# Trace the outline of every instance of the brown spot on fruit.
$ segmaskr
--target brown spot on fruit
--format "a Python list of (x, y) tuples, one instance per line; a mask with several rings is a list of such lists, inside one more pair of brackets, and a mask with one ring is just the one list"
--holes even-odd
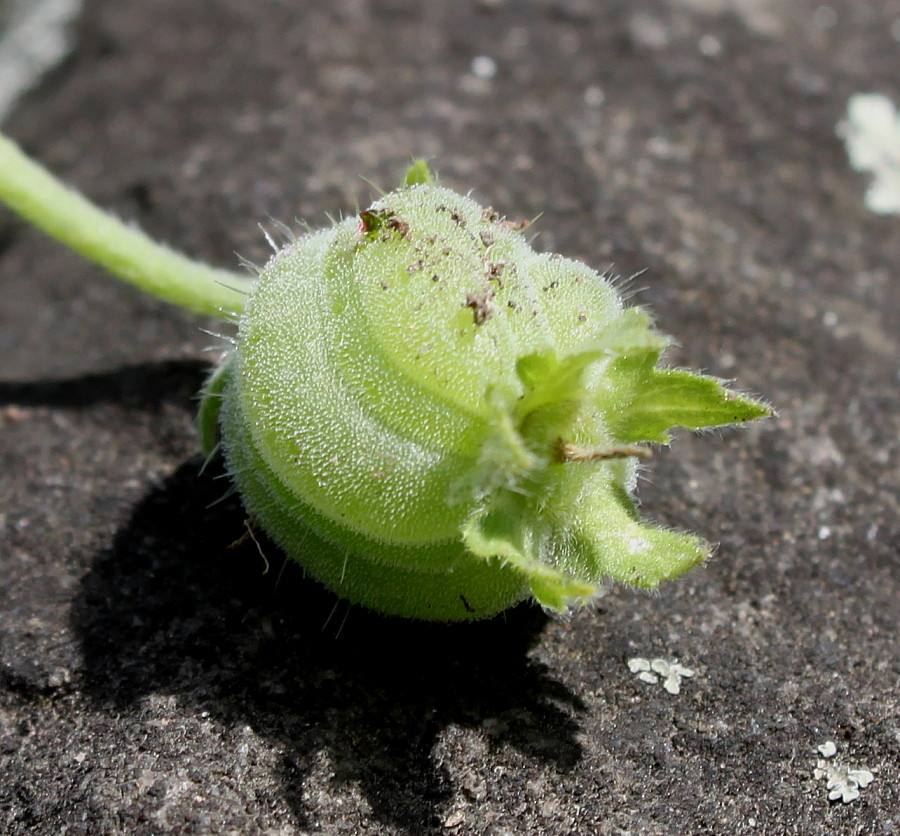
[(466, 300), (464, 306), (473, 309), (474, 323), (477, 327), (483, 325), (492, 314), (490, 302), (493, 295), (489, 290), (482, 293), (471, 293), (466, 296)]
[(488, 281), (495, 281), (500, 289), (503, 287), (503, 281), (502, 276), (505, 266), (505, 262), (487, 262), (485, 265), (485, 270)]

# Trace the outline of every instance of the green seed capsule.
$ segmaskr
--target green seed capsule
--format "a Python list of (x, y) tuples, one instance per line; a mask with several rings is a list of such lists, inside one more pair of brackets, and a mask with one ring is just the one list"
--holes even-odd
[(714, 379), (656, 365), (667, 343), (639, 308), (626, 309), (610, 281), (580, 263), (534, 251), (518, 228), (468, 198), (414, 178), (410, 185), (383, 198), (359, 216), (290, 243), (267, 264), (241, 318), (237, 346), (216, 379), (203, 410), (207, 438), (214, 416), (208, 402), (221, 393), (220, 429), (225, 458), (249, 514), (308, 573), (346, 599), (382, 612), (424, 619), (451, 620), (487, 617), (529, 596), (556, 612), (589, 600), (607, 577), (649, 588), (699, 562), (709, 551), (703, 540), (639, 521), (632, 500), (637, 459), (647, 454), (647, 443), (665, 443), (672, 425), (693, 428), (746, 421), (767, 414), (767, 407), (727, 391)]
[(517, 225), (435, 184), (424, 162), (413, 163), (401, 188), (350, 220), (292, 242), (269, 262), (244, 307), (242, 279), (175, 254), (72, 192), (0, 133), (0, 199), (27, 220), (141, 289), (190, 310), (213, 315), (243, 307), (236, 349), (210, 378), (199, 410), (200, 437), (208, 453), (220, 438), (231, 473), (250, 515), (313, 576), (345, 598), (382, 612), (425, 619), (450, 620), (484, 618), (530, 596), (549, 609), (561, 612), (591, 599), (606, 578), (649, 588), (690, 568), (706, 555), (709, 546), (697, 538), (639, 521), (632, 499), (637, 459), (649, 455), (647, 444), (668, 442), (670, 427), (698, 428), (743, 422), (771, 414), (767, 406), (728, 391), (714, 379), (657, 365), (668, 343), (639, 308), (626, 309), (609, 280), (577, 262), (532, 251)]

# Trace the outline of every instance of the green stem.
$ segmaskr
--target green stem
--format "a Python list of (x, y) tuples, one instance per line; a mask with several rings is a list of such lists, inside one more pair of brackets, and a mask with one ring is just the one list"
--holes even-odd
[(197, 313), (224, 318), (241, 310), (251, 286), (249, 280), (238, 274), (214, 268), (181, 255), (154, 241), (142, 232), (100, 209), (77, 192), (69, 188), (21, 151), (16, 144), (0, 133), (0, 199), (23, 218), (54, 238), (110, 271), (113, 275), (157, 297)]

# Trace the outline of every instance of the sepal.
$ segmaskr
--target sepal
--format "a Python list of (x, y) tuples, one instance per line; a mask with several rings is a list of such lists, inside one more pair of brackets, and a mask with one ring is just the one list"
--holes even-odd
[(564, 614), (570, 607), (585, 604), (599, 592), (599, 586), (574, 577), (540, 559), (541, 542), (544, 536), (539, 520), (527, 506), (527, 498), (503, 491), (500, 496), (471, 515), (463, 529), (463, 542), (474, 556), (485, 559), (496, 559), (519, 572), (525, 579), (534, 598), (545, 608)]
[(200, 394), (200, 401), (197, 417), (198, 436), (202, 453), (207, 457), (211, 456), (219, 443), (219, 417), (221, 409), (223, 393), (230, 374), (231, 364), (229, 355), (213, 370), (206, 382)]
[(597, 404), (605, 412), (611, 435), (620, 443), (650, 442), (669, 443), (671, 429), (680, 426), (692, 430), (741, 423), (772, 415), (771, 409), (763, 403), (727, 389), (720, 380), (681, 369), (656, 369), (660, 353), (653, 348), (623, 354), (612, 361), (604, 372), (604, 385), (598, 388)]
[(702, 539), (687, 533), (666, 529), (640, 520), (632, 499), (620, 484), (610, 481), (584, 493), (573, 507), (572, 518), (578, 520), (577, 528), (570, 534), (567, 551), (572, 561), (590, 568), (586, 572), (592, 580), (606, 578), (642, 588), (654, 588), (661, 582), (678, 576), (703, 560), (711, 551), (710, 545)]

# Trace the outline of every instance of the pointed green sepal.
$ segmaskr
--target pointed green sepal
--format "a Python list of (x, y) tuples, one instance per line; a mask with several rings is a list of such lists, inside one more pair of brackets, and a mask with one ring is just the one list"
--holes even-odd
[(553, 443), (560, 437), (568, 434), (586, 400), (583, 382), (588, 368), (605, 355), (601, 349), (591, 349), (559, 358), (553, 350), (528, 355), (519, 359), (516, 369), (518, 376), (526, 389), (515, 405), (513, 414), (515, 425), (523, 437), (540, 448)]
[(569, 435), (579, 413), (590, 399), (585, 389), (592, 367), (599, 362), (606, 363), (612, 358), (635, 352), (648, 356), (658, 357), (668, 344), (668, 338), (653, 330), (649, 316), (638, 307), (624, 311), (593, 340), (583, 345), (571, 354), (560, 356), (552, 348), (520, 357), (516, 365), (516, 373), (525, 390), (515, 405), (515, 420), (521, 434), (532, 442), (544, 444)]
[(207, 380), (200, 395), (200, 403), (197, 416), (197, 425), (201, 450), (207, 458), (212, 454), (219, 442), (219, 416), (221, 409), (223, 391), (227, 383), (231, 366), (229, 358), (225, 358), (213, 371)]
[(557, 405), (561, 403), (579, 401), (583, 396), (582, 380), (589, 365), (604, 355), (602, 348), (593, 348), (560, 358), (552, 350), (528, 355), (519, 359), (516, 367), (517, 375), (526, 387), (526, 392), (518, 402), (516, 408), (516, 414), (519, 419), (524, 419), (544, 407)]
[(463, 541), (473, 555), (486, 559), (496, 559), (521, 573), (535, 598), (543, 607), (558, 612), (566, 612), (570, 607), (585, 604), (599, 592), (598, 585), (575, 578), (540, 560), (538, 553), (541, 533), (534, 530), (535, 516), (526, 506), (528, 499), (505, 491), (486, 507), (474, 512), (463, 527)]
[(406, 186), (410, 186), (422, 184), (427, 185), (436, 185), (436, 178), (425, 160), (421, 159), (415, 159), (408, 168), (405, 174), (402, 185)]
[(608, 578), (642, 588), (655, 588), (660, 582), (676, 577), (702, 561), (711, 551), (709, 544), (696, 536), (655, 526), (639, 519), (633, 502), (623, 487), (615, 482), (608, 482), (585, 494), (576, 505), (572, 518), (579, 520), (577, 528), (567, 542), (567, 560), (575, 565), (591, 567), (583, 573), (596, 582)]
[(720, 380), (681, 369), (659, 369), (655, 367), (659, 355), (655, 349), (630, 353), (617, 358), (610, 364), (605, 373), (607, 387), (600, 397), (613, 436), (622, 443), (647, 442), (669, 443), (669, 429), (678, 426), (693, 430), (746, 422), (771, 415), (771, 409), (764, 403), (728, 390)]
[(498, 490), (516, 488), (541, 462), (538, 456), (529, 449), (514, 423), (509, 404), (511, 397), (508, 393), (497, 390), (489, 390), (485, 398), (493, 410), (492, 430), (481, 444), (478, 458), (474, 465), (452, 483), (447, 498), (449, 505), (478, 503)]
[(551, 349), (526, 355), (518, 359), (516, 366), (516, 374), (526, 390), (516, 405), (516, 415), (520, 422), (549, 406), (554, 408), (563, 403), (576, 403), (582, 401), (585, 394), (583, 385), (586, 374), (591, 365), (602, 359), (638, 352), (640, 356), (658, 357), (668, 344), (668, 339), (652, 329), (648, 315), (639, 308), (624, 311), (594, 340), (572, 353), (561, 357)]

